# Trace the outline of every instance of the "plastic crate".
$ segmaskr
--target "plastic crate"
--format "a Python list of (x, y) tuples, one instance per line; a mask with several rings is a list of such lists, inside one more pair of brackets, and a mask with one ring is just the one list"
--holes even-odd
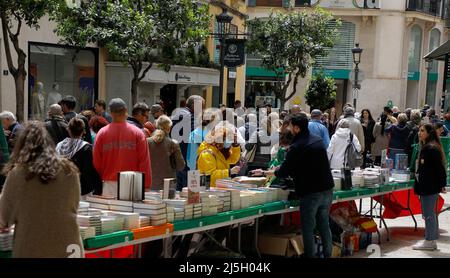
[(231, 220), (231, 216), (230, 213), (226, 212), (224, 213), (220, 213), (216, 215), (209, 216), (203, 217), (204, 225), (212, 225), (229, 221)]
[(289, 203), (284, 201), (279, 201), (277, 202), (268, 203), (264, 205), (263, 206), (263, 211), (266, 212), (271, 212), (285, 209), (289, 207)]
[(0, 258), (12, 258), (12, 251), (0, 251)]
[(92, 249), (99, 248), (111, 245), (133, 240), (133, 233), (130, 231), (119, 231), (114, 233), (103, 235), (98, 236), (91, 238), (89, 238), (84, 241), (84, 247), (87, 249)]
[(203, 223), (203, 218), (199, 218), (190, 220), (175, 221), (173, 224), (173, 230), (176, 231), (191, 229), (200, 227), (206, 225), (206, 223)]
[(150, 226), (131, 230), (133, 234), (133, 238), (136, 239), (146, 238), (155, 236), (164, 235), (173, 232), (174, 227), (173, 224), (163, 224), (165, 225), (155, 226)]

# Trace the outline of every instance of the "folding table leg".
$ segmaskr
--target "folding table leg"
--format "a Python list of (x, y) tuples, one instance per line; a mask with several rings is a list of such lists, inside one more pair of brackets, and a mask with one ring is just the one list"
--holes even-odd
[(255, 229), (254, 228), (255, 233), (254, 236), (255, 242), (254, 240), (255, 250), (257, 254), (258, 258), (261, 258), (261, 256), (258, 246), (258, 242), (259, 226), (259, 220), (257, 217), (255, 220), (255, 225), (254, 223)]

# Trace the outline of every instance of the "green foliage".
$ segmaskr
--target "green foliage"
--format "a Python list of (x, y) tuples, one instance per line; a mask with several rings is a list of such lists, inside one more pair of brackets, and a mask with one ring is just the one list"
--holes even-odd
[(198, 65), (202, 67), (208, 67), (211, 65), (210, 56), (207, 48), (205, 45), (201, 45), (198, 52)]
[(197, 64), (197, 55), (194, 47), (192, 45), (188, 47), (186, 51), (186, 65), (189, 66), (196, 66)]
[(319, 109), (323, 111), (330, 108), (334, 105), (336, 98), (336, 88), (334, 78), (327, 76), (321, 71), (314, 75), (311, 79), (309, 85), (305, 94), (306, 103), (313, 109)]
[[(296, 90), (294, 85), (294, 91), (290, 96), (286, 97), (286, 93), (287, 89), (291, 83), (297, 84), (299, 77), (305, 77), (308, 71), (314, 63), (315, 58), (326, 55), (326, 48), (333, 47), (338, 33), (336, 28), (329, 28), (328, 22), (335, 20), (330, 12), (325, 11), (321, 9), (315, 9), (312, 13), (302, 12), (295, 12), (284, 14), (279, 12), (273, 13), (267, 18), (259, 18), (251, 20), (247, 23), (251, 36), (246, 46), (249, 53), (262, 57), (262, 65), (267, 69), (276, 73), (280, 79), (284, 79), (285, 75), (288, 75), (288, 80), (281, 90), (276, 92), (277, 96), (283, 103), (294, 95)], [(337, 26), (339, 26), (339, 20)]]
[[(209, 35), (209, 24), (208, 5), (200, 4), (195, 0), (178, 0), (174, 1), (160, 0), (149, 1), (145, 0), (116, 0), (110, 1), (96, 0), (83, 1), (81, 6), (76, 8), (70, 8), (63, 4), (59, 5), (57, 11), (53, 13), (52, 17), (57, 23), (56, 33), (63, 38), (65, 43), (81, 47), (85, 46), (89, 43), (96, 43), (101, 47), (105, 47), (111, 55), (125, 64), (131, 65), (134, 75), (133, 82), (140, 81), (154, 62), (162, 61), (164, 70), (169, 70), (175, 58), (175, 50), (185, 48), (202, 41)], [(163, 57), (156, 57), (155, 52), (160, 53)], [(149, 63), (144, 69), (143, 62)], [(132, 94), (138, 94), (134, 90)]]

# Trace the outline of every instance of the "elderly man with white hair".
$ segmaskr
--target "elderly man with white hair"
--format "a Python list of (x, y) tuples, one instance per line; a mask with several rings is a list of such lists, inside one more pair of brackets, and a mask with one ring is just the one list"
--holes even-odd
[(48, 118), (45, 122), (45, 126), (47, 130), (52, 138), (56, 146), (60, 142), (69, 137), (68, 130), (68, 125), (65, 120), (62, 108), (59, 104), (54, 104), (49, 107), (48, 114)]
[(8, 143), (9, 152), (11, 153), (14, 147), (16, 139), (17, 139), (23, 129), (23, 126), (17, 122), (15, 115), (12, 112), (8, 111), (4, 111), (0, 114), (0, 118), (4, 131), (4, 133)]

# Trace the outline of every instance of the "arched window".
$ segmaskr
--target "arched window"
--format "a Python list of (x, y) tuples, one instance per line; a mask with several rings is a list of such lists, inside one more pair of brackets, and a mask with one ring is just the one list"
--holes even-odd
[[(409, 48), (408, 63), (409, 79), (411, 79), (411, 73), (416, 73), (420, 72), (421, 51), (422, 43), (422, 38), (423, 34), (422, 30), (418, 25), (414, 25), (411, 29), (410, 38)], [(416, 80), (416, 77), (414, 77), (414, 80)]]
[[(438, 61), (431, 61), (431, 67), (427, 71), (426, 99), (425, 102), (433, 107), (435, 105), (436, 97), (436, 92), (438, 76)], [(430, 33), (429, 45), (428, 52), (430, 52), (437, 48), (440, 44), (441, 32), (437, 29), (433, 29)]]

